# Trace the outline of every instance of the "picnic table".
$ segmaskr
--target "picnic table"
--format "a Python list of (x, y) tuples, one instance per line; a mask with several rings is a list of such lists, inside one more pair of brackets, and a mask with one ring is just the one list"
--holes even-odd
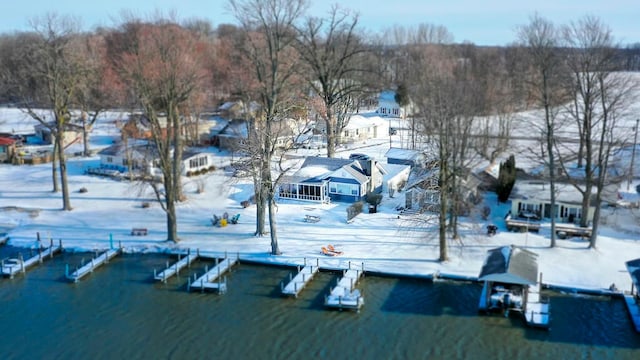
[(320, 217), (319, 216), (311, 215), (305, 215), (304, 222), (316, 223), (320, 221)]

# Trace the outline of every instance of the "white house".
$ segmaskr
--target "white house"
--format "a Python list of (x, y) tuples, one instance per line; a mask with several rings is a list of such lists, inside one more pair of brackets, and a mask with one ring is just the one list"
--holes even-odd
[[(527, 181), (516, 181), (510, 197), (512, 203), (511, 210), (512, 217), (535, 219), (551, 219), (551, 205), (549, 185), (547, 181), (543, 181), (525, 180)], [(555, 213), (557, 221), (567, 223), (579, 223), (582, 217), (586, 215), (588, 223), (592, 221), (595, 210), (595, 202), (593, 195), (591, 205), (587, 214), (583, 214), (582, 209), (582, 194), (576, 189), (574, 185), (566, 183), (556, 183), (556, 209)], [(612, 187), (608, 187), (604, 190), (603, 201), (608, 202), (616, 202), (616, 192)]]
[[(98, 152), (100, 159), (100, 168), (107, 170), (114, 170), (121, 173), (126, 173), (130, 171), (150, 174), (156, 176), (161, 176), (161, 172), (158, 166), (158, 154), (157, 150), (153, 144), (141, 143), (126, 146), (122, 142), (106, 148)], [(205, 170), (209, 170), (213, 165), (212, 154), (208, 153), (189, 150), (184, 150), (182, 156), (182, 175), (189, 176)]]
[(341, 137), (344, 142), (351, 142), (362, 141), (372, 139), (388, 139), (389, 129), (388, 122), (378, 117), (365, 117), (361, 115), (352, 115), (346, 127), (342, 130)]

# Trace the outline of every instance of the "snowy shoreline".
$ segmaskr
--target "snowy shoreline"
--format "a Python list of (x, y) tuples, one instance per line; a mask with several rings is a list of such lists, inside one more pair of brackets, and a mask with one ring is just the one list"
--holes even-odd
[[(193, 253), (198, 252), (201, 258), (212, 259), (238, 255), (240, 263), (264, 266), (294, 269), (299, 266), (303, 266), (306, 262), (322, 258), (303, 258), (297, 261), (283, 261), (267, 253), (261, 255), (223, 252), (217, 251), (203, 251), (185, 248), (158, 248), (154, 250), (144, 247), (127, 248), (123, 247), (121, 252), (130, 255), (156, 254), (169, 256), (186, 255), (189, 251)], [(477, 277), (460, 273), (450, 272), (442, 273), (437, 271), (432, 273), (407, 273), (384, 270), (368, 270), (366, 261), (359, 262), (343, 259), (352, 266), (363, 266), (364, 274), (370, 276), (388, 277), (390, 278), (424, 280), (434, 282), (441, 280), (481, 284)], [(623, 298), (623, 291), (600, 288), (575, 286), (568, 284), (549, 283), (542, 281), (542, 287), (551, 291), (572, 295), (606, 296), (614, 298)], [(63, 248), (63, 252), (78, 253), (93, 253), (105, 251), (110, 247), (100, 249), (74, 248)], [(320, 271), (333, 272), (338, 272), (348, 269), (350, 265), (340, 266), (324, 265), (321, 261)], [(17, 251), (30, 249), (16, 246)]]

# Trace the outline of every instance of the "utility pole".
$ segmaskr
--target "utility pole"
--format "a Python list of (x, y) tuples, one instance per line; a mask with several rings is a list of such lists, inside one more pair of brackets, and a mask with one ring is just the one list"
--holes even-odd
[(628, 177), (627, 191), (629, 191), (631, 182), (633, 179), (633, 168), (635, 160), (635, 155), (637, 144), (638, 126), (639, 128), (640, 119), (637, 119), (636, 122), (635, 129), (633, 146), (632, 150), (632, 154), (630, 164), (629, 176)]

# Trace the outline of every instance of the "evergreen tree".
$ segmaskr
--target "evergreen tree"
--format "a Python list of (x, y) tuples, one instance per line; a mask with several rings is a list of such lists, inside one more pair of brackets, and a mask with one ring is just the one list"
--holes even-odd
[(508, 199), (515, 183), (516, 177), (516, 171), (515, 158), (512, 153), (506, 161), (500, 164), (497, 189), (496, 190), (498, 197), (498, 202), (506, 202)]

